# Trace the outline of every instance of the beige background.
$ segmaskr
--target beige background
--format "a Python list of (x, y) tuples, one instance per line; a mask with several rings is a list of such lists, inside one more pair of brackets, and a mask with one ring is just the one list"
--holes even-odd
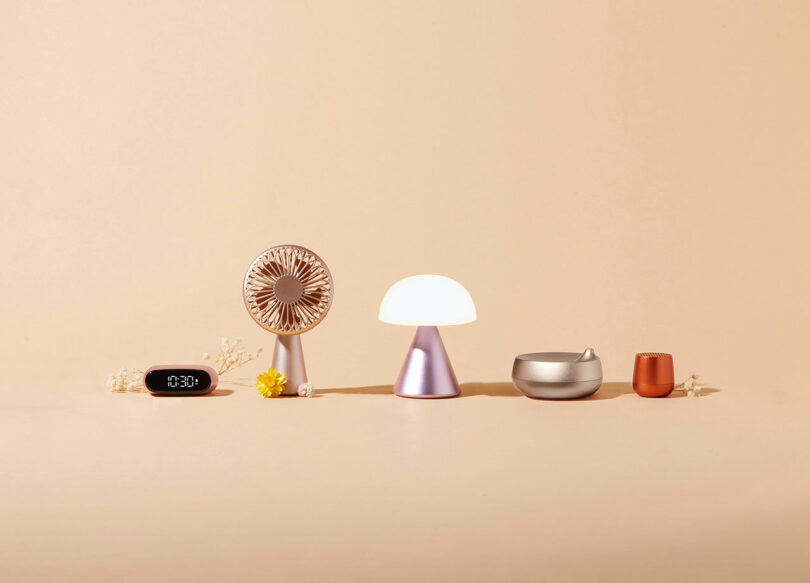
[[(442, 549), (483, 578), (511, 568), (517, 580), (551, 562), (574, 579), (625, 572), (633, 554), (614, 546), (653, 544), (649, 524), (663, 525), (664, 542), (695, 558), (694, 565), (649, 551), (638, 580), (658, 571), (697, 577), (708, 566), (715, 580), (781, 568), (808, 575), (793, 543), (810, 533), (805, 416), (810, 282), (807, 266), (810, 169), (810, 4), (804, 2), (5, 2), (0, 3), (0, 341), (7, 472), (4, 500), (12, 528), (2, 533), (18, 578), (38, 560), (36, 540), (62, 551), (29, 576), (137, 577), (189, 566), (219, 575), (261, 553), (256, 538), (282, 538), (288, 562), (262, 558), (288, 575), (306, 563), (312, 578), (348, 564), (352, 541), (378, 559), (354, 577), (372, 579), (412, 555), (425, 576), (450, 570)], [(196, 360), (226, 335), (266, 347), (265, 359), (244, 375), (268, 366), (273, 338), (255, 325), (243, 308), (240, 287), (245, 268), (259, 252), (278, 243), (299, 243), (320, 253), (333, 271), (337, 296), (327, 320), (303, 338), (310, 377), (321, 390), (393, 383), (413, 331), (377, 322), (378, 301), (395, 280), (416, 273), (445, 273), (466, 285), (478, 305), (477, 323), (441, 330), (461, 382), (504, 382), (519, 351), (597, 349), (616, 398), (555, 406), (514, 398), (507, 384), (465, 386), (475, 398), (425, 405), (386, 397), (387, 387), (265, 407), (247, 387), (234, 386), (226, 399), (171, 401), (105, 394), (104, 378), (119, 367)], [(672, 351), (679, 378), (695, 369), (718, 391), (701, 400), (646, 401), (627, 393), (635, 352)], [(178, 542), (187, 523), (220, 542), (220, 555), (168, 555), (152, 537), (156, 527), (142, 512), (159, 505)], [(263, 492), (279, 482), (305, 496), (308, 518)], [(189, 490), (203, 480), (213, 489), (173, 505), (154, 482)], [(289, 439), (302, 431), (301, 456), (265, 452), (265, 440)], [(344, 541), (314, 567), (296, 548), (323, 550), (325, 541)], [(766, 542), (774, 563), (733, 563), (739, 549), (749, 557)], [(578, 561), (581, 539), (598, 551), (593, 573)], [(129, 570), (135, 551), (151, 553), (155, 571)], [(542, 554), (526, 542), (544, 524)], [(534, 496), (557, 501), (554, 511), (533, 508)], [(148, 548), (116, 545), (130, 535)], [(196, 431), (213, 450), (188, 441)], [(270, 533), (263, 515), (277, 513)], [(648, 493), (639, 503), (634, 483)]]
[(7, 3), (0, 14), (2, 165), (2, 351), (13, 364), (3, 368), (7, 380), (27, 380), (27, 367), (46, 356), (50, 366), (98, 387), (110, 369), (197, 358), (224, 336), (244, 336), (250, 344), (273, 344), (243, 311), (239, 284), (252, 257), (275, 243), (298, 242), (320, 253), (334, 271), (337, 298), (327, 320), (304, 338), (311, 376), (319, 387), (393, 382), (412, 331), (383, 325), (375, 317), (387, 286), (405, 275), (436, 272), (457, 278), (470, 290), (479, 308), (477, 324), (442, 331), (461, 380), (507, 380), (514, 353), (594, 347), (604, 358), (607, 379), (628, 380), (635, 351), (672, 351), (680, 377), (695, 369), (717, 384), (796, 382), (808, 344), (807, 224), (810, 180), (810, 5), (790, 3), (379, 3)]

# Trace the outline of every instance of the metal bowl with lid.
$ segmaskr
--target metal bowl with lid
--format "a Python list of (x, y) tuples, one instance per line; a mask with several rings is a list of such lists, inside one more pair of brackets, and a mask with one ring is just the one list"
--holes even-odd
[(549, 352), (521, 354), (515, 358), (512, 371), (513, 384), (520, 392), (529, 397), (540, 399), (573, 399), (587, 397), (596, 392), (602, 383), (602, 368), (601, 361), (592, 348), (588, 348), (583, 353), (565, 352)]

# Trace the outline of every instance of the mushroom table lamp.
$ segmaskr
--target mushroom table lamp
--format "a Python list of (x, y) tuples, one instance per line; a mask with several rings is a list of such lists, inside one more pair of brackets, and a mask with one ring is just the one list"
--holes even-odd
[(408, 326), (419, 326), (402, 369), (394, 386), (394, 393), (401, 397), (420, 398), (439, 398), (454, 397), (460, 394), (459, 385), (436, 326), (454, 325), (472, 322), (476, 319), (476, 309), (469, 292), (458, 282), (448, 277), (436, 275), (415, 275), (398, 281), (385, 294), (380, 307), (379, 318), (382, 322)]

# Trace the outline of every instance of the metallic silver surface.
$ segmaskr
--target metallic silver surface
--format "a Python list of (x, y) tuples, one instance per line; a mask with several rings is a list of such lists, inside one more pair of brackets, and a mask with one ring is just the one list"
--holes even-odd
[(575, 362), (583, 362), (597, 360), (598, 358), (592, 348), (587, 348), (576, 360)]
[(512, 371), (512, 382), (518, 390), (529, 397), (547, 399), (569, 399), (586, 397), (597, 391), (602, 381), (602, 368), (600, 359), (590, 347), (582, 353), (562, 352), (532, 353), (519, 355), (515, 359)]
[(592, 395), (597, 391), (601, 384), (601, 379), (588, 381), (561, 383), (554, 383), (540, 382), (513, 378), (513, 384), (522, 393), (527, 396), (532, 398), (554, 400), (583, 398)]
[(403, 397), (418, 398), (439, 398), (454, 397), (460, 394), (459, 386), (451, 364), (436, 326), (419, 326), (417, 330), (404, 364), (394, 387), (395, 394)]
[(300, 384), (307, 382), (307, 378), (300, 335), (279, 335), (276, 339), (272, 362), (272, 367), (277, 371), (283, 374), (287, 377), (287, 383), (282, 395), (297, 395), (297, 389)]
[(582, 353), (564, 352), (553, 352), (522, 354), (515, 358), (513, 369), (513, 377), (546, 382), (575, 382), (588, 380), (601, 379), (602, 375), (601, 359), (594, 354), (591, 348)]

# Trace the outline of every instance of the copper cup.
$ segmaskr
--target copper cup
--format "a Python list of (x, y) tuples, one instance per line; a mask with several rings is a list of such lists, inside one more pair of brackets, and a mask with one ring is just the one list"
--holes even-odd
[(635, 360), (633, 383), (634, 391), (639, 395), (645, 397), (666, 397), (674, 390), (674, 370), (672, 354), (662, 353), (637, 353)]

